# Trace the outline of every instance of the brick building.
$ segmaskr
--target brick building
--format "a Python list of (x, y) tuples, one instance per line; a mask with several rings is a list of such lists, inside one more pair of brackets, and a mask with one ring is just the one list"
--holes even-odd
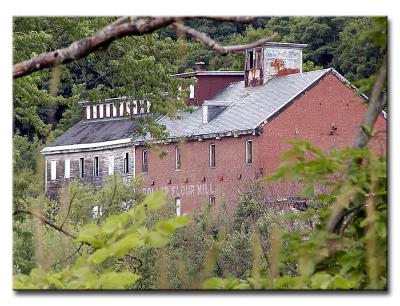
[[(198, 63), (198, 69), (192, 73), (176, 75), (176, 77), (197, 77), (198, 81), (187, 102), (197, 107), (193, 113), (181, 113), (182, 120), (172, 120), (166, 117), (158, 117), (157, 122), (166, 126), (169, 133), (168, 144), (156, 145), (169, 154), (161, 159), (158, 151), (144, 145), (150, 140), (132, 136), (139, 116), (151, 116), (149, 104), (123, 100), (116, 104), (113, 100), (95, 106), (82, 103), (85, 118), (57, 139), (55, 143), (42, 150), (46, 157), (46, 188), (50, 196), (56, 197), (59, 187), (74, 178), (99, 186), (104, 182), (104, 177), (119, 171), (128, 179), (137, 176), (143, 176), (142, 192), (147, 193), (158, 190), (166, 191), (177, 206), (177, 213), (195, 210), (205, 204), (218, 205), (224, 202), (229, 206), (234, 205), (240, 193), (246, 191), (247, 186), (257, 178), (267, 175), (276, 170), (281, 160), (281, 153), (289, 148), (285, 142), (289, 139), (304, 139), (326, 150), (351, 146), (356, 136), (365, 107), (365, 97), (355, 95), (355, 88), (334, 69), (327, 69), (302, 73), (302, 49), (306, 46), (299, 44), (269, 43), (262, 47), (245, 51), (245, 72), (217, 72), (205, 71), (202, 63)], [(386, 124), (385, 113), (378, 118), (375, 129), (384, 132), (371, 143), (377, 151), (386, 154)], [(283, 197), (287, 191), (284, 187), (279, 193)]]

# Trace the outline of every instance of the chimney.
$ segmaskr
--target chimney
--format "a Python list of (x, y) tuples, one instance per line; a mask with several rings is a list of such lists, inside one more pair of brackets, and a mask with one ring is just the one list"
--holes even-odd
[(268, 43), (263, 46), (255, 48), (247, 49), (245, 55), (245, 87), (262, 85), (270, 79), (283, 76), (302, 72), (302, 49), (306, 47), (306, 44), (278, 43)]
[(195, 64), (195, 70), (196, 72), (201, 71), (205, 71), (207, 70), (207, 66), (205, 62), (200, 61), (196, 63)]

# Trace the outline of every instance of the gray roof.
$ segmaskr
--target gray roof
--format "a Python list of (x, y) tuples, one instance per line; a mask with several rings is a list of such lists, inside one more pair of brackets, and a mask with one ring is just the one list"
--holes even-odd
[(159, 120), (160, 123), (165, 125), (170, 134), (171, 138), (192, 137), (225, 133), (230, 133), (233, 131), (247, 131), (254, 130), (309, 87), (331, 70), (325, 69), (309, 72), (289, 75), (272, 79), (260, 86), (254, 87), (244, 87), (244, 81), (237, 82), (232, 84), (217, 95), (212, 99), (210, 104), (229, 104), (224, 111), (212, 120), (206, 124), (202, 123), (202, 107), (198, 108), (192, 113), (181, 113), (183, 120), (172, 120), (166, 117)]
[(106, 120), (102, 119), (101, 120), (86, 122), (82, 121), (72, 127), (59, 137), (57, 138), (55, 142), (47, 146), (48, 147), (62, 146), (78, 144), (96, 143), (116, 140), (128, 138), (132, 137), (132, 135), (138, 124), (138, 120), (133, 120), (129, 118), (118, 118)]

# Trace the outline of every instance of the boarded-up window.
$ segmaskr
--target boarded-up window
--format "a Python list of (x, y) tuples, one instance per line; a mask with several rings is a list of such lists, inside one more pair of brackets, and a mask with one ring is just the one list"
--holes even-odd
[(108, 168), (108, 173), (109, 175), (113, 175), (114, 173), (114, 155), (109, 155)]
[(99, 157), (95, 156), (97, 157), (94, 157), (93, 164), (93, 176), (97, 177), (98, 175), (99, 177)]
[(56, 178), (56, 161), (54, 160), (52, 161), (51, 162), (51, 180), (55, 180)]
[(215, 144), (210, 144), (209, 149), (209, 163), (210, 167), (215, 167), (216, 165), (216, 158), (215, 154), (216, 154), (215, 148)]
[(143, 173), (147, 173), (148, 171), (148, 150), (143, 150), (142, 153), (142, 171)]
[(91, 115), (90, 106), (86, 106), (86, 118), (89, 119), (91, 118)]
[(178, 198), (175, 198), (176, 214), (178, 216), (182, 215), (181, 214), (181, 200), (178, 196)]
[(252, 164), (253, 162), (253, 153), (252, 142), (251, 140), (247, 140), (246, 143), (246, 164)]
[(190, 85), (189, 89), (190, 87), (190, 94), (189, 98), (195, 98), (195, 89), (194, 85)]
[(181, 152), (180, 147), (176, 147), (175, 150), (175, 170), (180, 170), (181, 168)]
[(84, 177), (84, 166), (85, 168), (84, 158), (80, 158), (79, 163), (79, 177), (82, 178)]
[(70, 159), (65, 159), (65, 166), (64, 168), (65, 172), (64, 170), (65, 174), (64, 172), (64, 178), (69, 179), (70, 177)]

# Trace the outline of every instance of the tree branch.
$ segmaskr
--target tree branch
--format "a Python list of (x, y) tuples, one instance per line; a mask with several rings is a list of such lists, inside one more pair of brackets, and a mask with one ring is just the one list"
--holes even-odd
[(42, 223), (46, 224), (60, 232), (69, 237), (74, 239), (78, 238), (75, 235), (65, 230), (53, 223), (46, 219), (42, 216), (31, 211), (27, 210), (20, 209), (16, 209), (13, 214), (14, 215), (21, 213), (23, 213), (28, 214), (40, 220)]
[[(364, 114), (361, 124), (360, 130), (353, 145), (353, 148), (360, 149), (366, 146), (370, 138), (368, 130), (372, 130), (378, 117), (388, 101), (380, 95), (382, 91), (386, 80), (387, 72), (387, 57), (385, 53), (382, 64), (379, 70), (376, 82), (374, 84), (370, 99), (369, 100), (367, 109)], [(339, 203), (333, 207), (331, 215), (327, 223), (327, 231), (330, 233), (334, 233), (338, 234), (341, 233), (341, 224), (344, 218), (347, 214), (347, 210), (352, 209), (350, 208), (346, 209), (341, 203)], [(360, 163), (362, 161), (356, 161)]]
[[(170, 17), (166, 16), (158, 17), (139, 17), (123, 16), (92, 35), (74, 42), (67, 47), (55, 50), (56, 51), (42, 53), (31, 59), (18, 63), (13, 66), (13, 79), (18, 78), (46, 68), (61, 64), (65, 64), (84, 57), (102, 48), (105, 48), (114, 41), (122, 38), (126, 36), (137, 36), (153, 32), (158, 29), (168, 26), (179, 20), (183, 20), (199, 18), (205, 18), (218, 21), (248, 23), (254, 20), (257, 17), (241, 17), (219, 16), (193, 17)], [(183, 27), (182, 30), (209, 46), (214, 50), (222, 54), (226, 54), (229, 52), (238, 52), (245, 49), (261, 45), (266, 42), (271, 40), (273, 36), (248, 45), (230, 46), (225, 47), (221, 46), (204, 33), (195, 30), (187, 26), (179, 25)]]
[(214, 40), (204, 32), (200, 32), (192, 28), (179, 23), (174, 23), (171, 25), (175, 30), (183, 32), (203, 43), (209, 47), (213, 50), (223, 55), (225, 55), (231, 52), (240, 52), (250, 48), (261, 46), (275, 38), (277, 34), (274, 34), (268, 38), (264, 38), (250, 44), (239, 45), (227, 46), (223, 46)]

